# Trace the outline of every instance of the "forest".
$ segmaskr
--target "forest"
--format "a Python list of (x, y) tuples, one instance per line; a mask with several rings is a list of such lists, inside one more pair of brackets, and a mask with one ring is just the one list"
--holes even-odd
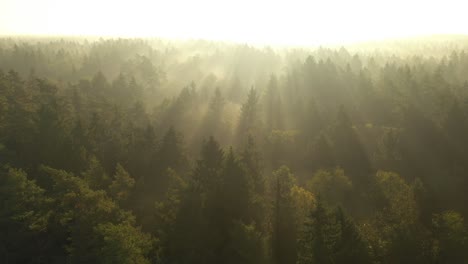
[(341, 46), (275, 47), (206, 40), (170, 40), (151, 38), (0, 37), (0, 263), (47, 263), (276, 264), (413, 263), (468, 263), (468, 41), (468, 37), (436, 36), (432, 37), (371, 42)]

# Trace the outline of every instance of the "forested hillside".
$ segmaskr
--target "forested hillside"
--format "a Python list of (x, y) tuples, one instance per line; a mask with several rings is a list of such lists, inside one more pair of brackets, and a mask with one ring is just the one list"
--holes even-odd
[(445, 37), (370, 43), (345, 47), (275, 48), (206, 41), (171, 41), (156, 39), (0, 38), (0, 263), (108, 263), (227, 264), (398, 263), (468, 263), (468, 47), (468, 38)]

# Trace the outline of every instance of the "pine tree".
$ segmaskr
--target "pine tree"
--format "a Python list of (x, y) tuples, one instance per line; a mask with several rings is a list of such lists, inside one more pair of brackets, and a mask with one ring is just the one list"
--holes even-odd
[(364, 147), (360, 141), (357, 134), (354, 130), (350, 119), (343, 106), (342, 105), (339, 109), (336, 120), (331, 132), (332, 138), (334, 145), (334, 153), (337, 162), (350, 176), (354, 184), (358, 187), (363, 187), (369, 184), (371, 169), (371, 165)]
[(273, 197), (272, 242), (272, 255), (274, 263), (281, 264), (292, 263), (296, 263), (296, 242), (297, 238), (294, 215), (295, 215), (294, 206), (291, 195), (291, 191), (297, 181), (294, 176), (286, 166), (283, 166), (274, 172), (273, 171), (272, 192)]
[(237, 129), (237, 139), (239, 143), (243, 142), (247, 137), (249, 135), (256, 137), (259, 135), (261, 127), (260, 125), (259, 106), (259, 97), (257, 94), (256, 90), (252, 87), (249, 92), (246, 102), (242, 105), (241, 109), (241, 113)]
[(239, 160), (234, 153), (231, 147), (226, 156), (224, 163), (222, 174), (222, 181), (221, 191), (223, 203), (226, 207), (225, 212), (225, 217), (231, 219), (243, 220), (247, 222), (248, 218), (248, 210), (250, 206), (252, 190), (252, 184), (249, 180), (246, 173)]
[(220, 186), (222, 180), (221, 177), (221, 172), (223, 164), (224, 157), (224, 153), (218, 143), (213, 137), (209, 137), (208, 141), (205, 142), (202, 148), (201, 155), (201, 159), (197, 161), (197, 164), (194, 170), (193, 175), (194, 184), (199, 188), (199, 191), (204, 193), (213, 191)]
[(283, 122), (281, 108), (281, 102), (280, 97), (277, 77), (273, 73), (270, 78), (267, 88), (264, 100), (265, 118), (265, 127), (268, 132), (275, 129), (283, 129)]
[(371, 263), (371, 261), (368, 250), (367, 246), (355, 225), (344, 213), (340, 206), (336, 211), (335, 216), (337, 223), (340, 228), (340, 236), (339, 241), (336, 245), (334, 250), (336, 255), (334, 263), (364, 263)]
[(52, 257), (47, 254), (53, 254), (57, 257), (65, 253), (61, 250), (51, 251), (51, 247), (47, 246), (59, 237), (50, 237), (50, 226), (53, 200), (46, 196), (46, 191), (38, 186), (35, 181), (28, 179), (27, 175), (24, 171), (17, 169), (9, 168), (5, 171), (0, 167), (0, 201), (0, 233), (2, 234), (0, 238), (0, 259), (8, 263), (29, 263), (41, 260), (52, 261)]
[[(166, 258), (171, 260), (178, 261), (185, 263), (216, 263), (215, 260), (221, 258), (221, 253), (218, 248), (227, 237), (228, 231), (225, 215), (226, 206), (222, 197), (222, 192), (224, 160), (224, 153), (214, 138), (210, 137), (204, 144), (201, 152), (201, 156), (191, 174), (191, 178), (183, 192), (180, 195), (180, 201), (174, 223), (173, 232), (169, 233), (167, 239), (167, 253)], [(176, 210), (176, 208), (171, 208), (171, 210)]]
[(161, 140), (157, 156), (159, 158), (157, 167), (157, 171), (163, 171), (170, 167), (180, 173), (184, 173), (188, 168), (188, 161), (185, 155), (185, 151), (181, 135), (177, 133), (173, 126), (169, 129)]
[(318, 197), (315, 208), (311, 211), (308, 219), (305, 224), (299, 243), (298, 264), (329, 263), (334, 263), (335, 254), (334, 254), (333, 250), (337, 242), (339, 234), (339, 230), (331, 217), (329, 212), (322, 203), (320, 197)]
[(119, 204), (124, 205), (128, 200), (132, 193), (135, 183), (135, 181), (121, 165), (117, 164), (115, 171), (114, 178), (112, 182), (109, 187), (109, 193), (112, 198), (116, 200)]
[(97, 190), (106, 190), (111, 182), (110, 178), (102, 166), (100, 162), (95, 156), (91, 156), (88, 167), (86, 171), (81, 174), (83, 178), (92, 189)]

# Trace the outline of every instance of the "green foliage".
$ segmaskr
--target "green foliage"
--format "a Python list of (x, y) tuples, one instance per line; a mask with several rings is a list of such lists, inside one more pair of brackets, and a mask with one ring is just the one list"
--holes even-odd
[[(38, 248), (36, 242), (42, 242), (47, 241), (44, 237), (49, 229), (49, 223), (52, 213), (52, 209), (51, 205), (53, 201), (45, 195), (45, 190), (41, 188), (33, 181), (28, 179), (25, 172), (17, 169), (10, 168), (5, 171), (0, 172), (0, 211), (0, 233), (2, 234), (0, 238), (0, 257), (14, 262), (21, 262), (36, 258), (47, 257), (47, 250), (42, 247)], [(26, 250), (30, 256), (23, 255)]]
[(249, 213), (248, 213), (256, 224), (258, 230), (263, 231), (268, 229), (268, 224), (267, 217), (269, 204), (267, 196), (267, 189), (268, 187), (267, 180), (264, 174), (264, 165), (262, 155), (253, 137), (249, 136), (246, 144), (240, 156), (240, 161), (245, 171), (248, 183), (250, 186), (250, 190)]
[(338, 168), (333, 171), (329, 171), (321, 170), (315, 173), (311, 180), (307, 184), (308, 189), (313, 193), (320, 195), (324, 202), (332, 206), (336, 206), (340, 205), (342, 206), (346, 205), (347, 200), (351, 197), (352, 183), (349, 178), (345, 175), (343, 170)]
[(224, 157), (224, 153), (219, 144), (212, 136), (203, 144), (201, 152), (201, 159), (197, 161), (196, 166), (193, 171), (193, 176), (194, 184), (199, 192), (205, 195), (208, 195), (214, 191), (220, 186), (222, 179), (221, 172), (223, 167)]
[(0, 125), (0, 263), (9, 263), (306, 263), (466, 263), (468, 248), (466, 225), (467, 171), (468, 56), (460, 39), (414, 41), (348, 47), (307, 49), (276, 49), (200, 41), (174, 42), (146, 39), (102, 39), (98, 40), (41, 38), (2, 38), (0, 44)]
[[(148, 242), (144, 235), (140, 238), (126, 238), (125, 234), (133, 233), (137, 232), (132, 227), (136, 221), (131, 214), (120, 209), (107, 195), (104, 190), (94, 190), (90, 188), (86, 181), (64, 171), (54, 169), (47, 167), (40, 168), (52, 178), (55, 184), (52, 192), (56, 198), (54, 205), (54, 222), (65, 234), (69, 234), (67, 240), (66, 248), (69, 255), (68, 260), (73, 263), (88, 262), (88, 261), (99, 262), (102, 256), (100, 250), (104, 250), (105, 255), (111, 253), (108, 251), (120, 246), (123, 250), (131, 250), (128, 257), (132, 258), (136, 261), (142, 261), (145, 259), (141, 255), (149, 250), (139, 247), (148, 247)], [(138, 241), (142, 243), (133, 246), (136, 248), (129, 248), (124, 244), (126, 239)], [(106, 223), (123, 225), (125, 226), (104, 226), (96, 229), (95, 227)], [(105, 237), (106, 235), (123, 240), (110, 242)], [(100, 241), (102, 236), (104, 236), (104, 242)], [(106, 240), (111, 245), (105, 245)], [(119, 232), (127, 232), (123, 234), (119, 234)], [(118, 257), (120, 253), (114, 253)]]
[(256, 90), (252, 87), (248, 93), (246, 102), (242, 105), (240, 117), (237, 129), (239, 138), (237, 142), (243, 142), (249, 134), (255, 137), (259, 136), (261, 128), (259, 102), (259, 96)]
[(463, 217), (459, 213), (452, 211), (447, 211), (433, 216), (433, 227), (436, 239), (435, 245), (436, 261), (446, 263), (462, 263), (467, 257), (468, 236)]
[(299, 240), (298, 263), (372, 263), (370, 257), (367, 243), (362, 236), (355, 224), (343, 213), (342, 209), (338, 207), (335, 213), (322, 204), (321, 199), (318, 199), (315, 208), (311, 211), (309, 216), (305, 222), (304, 230)]
[(351, 175), (353, 182), (359, 187), (364, 186), (369, 183), (369, 174), (371, 170), (371, 166), (368, 155), (356, 132), (352, 126), (352, 122), (347, 111), (345, 109), (342, 105), (338, 110), (337, 116), (330, 132), (334, 144), (333, 147), (333, 154), (340, 166)]
[(208, 106), (208, 109), (202, 122), (200, 126), (199, 133), (199, 138), (203, 138), (207, 135), (213, 136), (213, 137), (222, 142), (226, 142), (231, 132), (228, 125), (229, 125), (224, 118), (224, 113), (226, 104), (226, 100), (222, 95), (218, 86), (215, 90), (214, 95), (212, 96)]
[(164, 199), (160, 202), (156, 202), (155, 209), (156, 209), (155, 222), (154, 221), (156, 231), (158, 238), (162, 241), (163, 245), (167, 245), (171, 238), (177, 230), (175, 230), (180, 209), (182, 205), (182, 201), (184, 193), (186, 192), (188, 187), (186, 182), (171, 169), (168, 169), (166, 173), (168, 174), (169, 180), (169, 187), (165, 195)]
[(329, 141), (325, 135), (321, 134), (314, 142), (314, 143), (311, 147), (310, 153), (308, 158), (310, 158), (310, 163), (309, 167), (314, 171), (318, 169), (331, 169), (335, 166), (336, 162), (336, 158), (334, 156), (332, 147)]
[(296, 183), (296, 179), (287, 166), (283, 166), (273, 172), (272, 189), (273, 206), (272, 219), (272, 256), (275, 263), (296, 263), (296, 245), (298, 226), (296, 226), (295, 209), (295, 202), (292, 196), (292, 190)]
[(336, 263), (347, 263), (351, 262), (358, 263), (371, 263), (371, 258), (369, 252), (369, 246), (367, 240), (366, 242), (359, 230), (355, 224), (350, 218), (346, 216), (340, 207), (336, 211), (336, 218), (337, 222), (340, 227), (340, 236), (339, 241), (336, 247)]
[(382, 217), (386, 219), (386, 221), (395, 225), (410, 225), (415, 223), (418, 213), (414, 194), (412, 189), (397, 173), (379, 171), (376, 175), (377, 185), (384, 198), (386, 199), (386, 205), (383, 209), (382, 213)]
[(225, 261), (228, 263), (265, 263), (266, 259), (265, 258), (266, 254), (267, 246), (265, 239), (262, 235), (256, 228), (254, 224), (247, 225), (239, 221), (235, 221), (232, 226), (230, 233), (231, 241), (229, 246), (229, 250), (233, 252), (232, 253), (233, 258)]
[(149, 235), (142, 233), (139, 229), (127, 224), (119, 224), (106, 223), (102, 224), (99, 224), (95, 229), (100, 241), (96, 246), (99, 248), (97, 261), (100, 263), (111, 263), (134, 264), (144, 264), (151, 263), (147, 257), (152, 247), (153, 242)]
[(222, 183), (220, 192), (223, 206), (226, 206), (224, 213), (227, 217), (232, 219), (247, 220), (248, 218), (248, 210), (250, 206), (251, 197), (253, 189), (252, 183), (248, 177), (242, 165), (231, 148), (227, 154), (224, 163), (222, 174)]
[(135, 184), (135, 181), (128, 173), (120, 164), (117, 164), (114, 179), (110, 185), (109, 188), (109, 195), (117, 201), (119, 202), (123, 202), (127, 201), (132, 191)]
[(295, 155), (296, 151), (296, 147), (298, 136), (300, 132), (296, 130), (272, 130), (268, 138), (267, 138), (269, 158), (272, 167), (278, 167), (283, 164), (287, 164), (288, 159), (291, 155)]
[(97, 158), (93, 156), (92, 158), (91, 156), (89, 163), (88, 168), (82, 175), (83, 179), (87, 182), (90, 187), (96, 190), (103, 190), (107, 189), (111, 181), (110, 177), (108, 176), (106, 172)]
[(159, 159), (158, 162), (160, 164), (158, 169), (163, 171), (167, 169), (167, 168), (171, 168), (177, 171), (184, 172), (188, 169), (188, 162), (185, 151), (183, 145), (183, 140), (181, 135), (177, 133), (173, 126), (166, 133), (160, 143), (159, 149), (157, 154)]
[(417, 222), (419, 214), (413, 188), (409, 185), (397, 173), (379, 171), (376, 175), (376, 182), (378, 191), (382, 200), (381, 206), (375, 216), (371, 225), (364, 225), (364, 232), (373, 246), (372, 248), (374, 257), (385, 263), (401, 262), (422, 263), (433, 261), (433, 244), (431, 240), (429, 230)]
[(282, 107), (281, 100), (279, 92), (278, 81), (276, 75), (271, 75), (266, 90), (264, 101), (265, 129), (266, 127), (267, 131), (282, 129), (284, 122), (282, 114)]
[(29, 229), (38, 231), (43, 230), (47, 227), (48, 214), (43, 211), (48, 204), (52, 201), (46, 197), (43, 189), (36, 185), (35, 181), (29, 180), (25, 172), (21, 170), (10, 168), (6, 173), (2, 175), (0, 193), (2, 196), (2, 219), (7, 219), (20, 222)]

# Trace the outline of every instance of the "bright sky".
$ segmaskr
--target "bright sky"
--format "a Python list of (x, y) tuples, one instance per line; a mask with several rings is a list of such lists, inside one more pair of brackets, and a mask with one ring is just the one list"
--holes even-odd
[(468, 0), (462, 0), (321, 0), (159, 0), (0, 0), (0, 34), (5, 35), (17, 34), (82, 35), (163, 37), (178, 38), (202, 38), (218, 40), (230, 40), (262, 44), (297, 44), (301, 45), (339, 43), (418, 35), (439, 34), (468, 34)]

